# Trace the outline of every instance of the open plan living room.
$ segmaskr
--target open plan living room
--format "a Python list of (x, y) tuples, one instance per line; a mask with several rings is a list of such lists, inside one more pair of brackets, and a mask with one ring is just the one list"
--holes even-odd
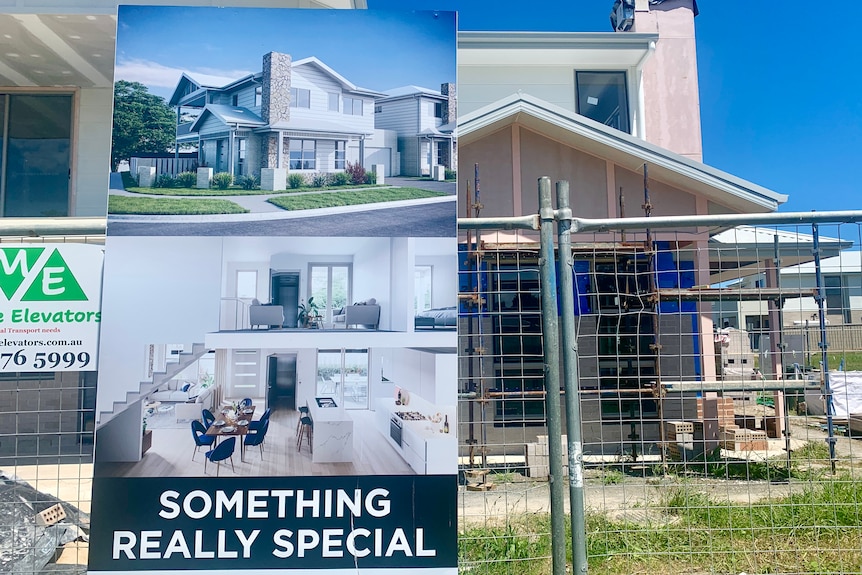
[(104, 377), (97, 401), (97, 474), (119, 476), (281, 475), (455, 473), (443, 467), (456, 460), (455, 422), (456, 356), (456, 262), (453, 238), (137, 238), (111, 237), (120, 247), (111, 252), (125, 255), (105, 262), (133, 296), (104, 300), (102, 312), (136, 329), (117, 330), (103, 339)]

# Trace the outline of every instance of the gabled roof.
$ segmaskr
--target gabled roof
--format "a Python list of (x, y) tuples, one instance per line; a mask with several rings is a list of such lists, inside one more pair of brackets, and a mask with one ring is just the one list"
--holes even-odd
[(214, 116), (227, 125), (239, 125), (247, 127), (259, 127), (267, 125), (260, 117), (246, 108), (217, 104), (208, 104), (203, 111), (194, 122), (190, 129), (191, 132), (197, 132), (200, 126), (209, 115)]
[[(207, 89), (217, 89), (235, 82), (237, 78), (233, 78), (189, 72), (183, 72), (169, 100), (169, 106), (177, 106), (181, 100), (186, 99), (192, 94), (198, 91), (204, 91)], [(182, 95), (188, 85), (193, 87), (192, 92), (185, 96)]]
[(383, 93), (360, 87), (354, 84), (321, 61), (317, 58), (313, 56), (293, 61), (291, 65), (292, 70), (298, 67), (310, 65), (315, 66), (327, 74), (341, 84), (343, 88), (359, 94), (371, 96), (376, 98), (384, 95)]
[(570, 146), (614, 162), (622, 167), (638, 172), (645, 162), (650, 165), (650, 177), (681, 189), (697, 193), (742, 212), (749, 211), (759, 212), (775, 211), (788, 197), (699, 162), (690, 159), (530, 95), (518, 92), (458, 118), (457, 134), (460, 146), (466, 146), (512, 124), (516, 123)]
[(386, 91), (385, 92), (385, 96), (376, 100), (379, 102), (384, 102), (419, 95), (442, 100), (448, 99), (438, 91), (414, 85), (409, 85), (391, 89)]

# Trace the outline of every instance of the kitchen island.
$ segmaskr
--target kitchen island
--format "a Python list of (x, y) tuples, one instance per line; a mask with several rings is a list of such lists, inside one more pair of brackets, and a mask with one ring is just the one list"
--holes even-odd
[(312, 462), (317, 463), (336, 463), (353, 461), (354, 424), (352, 419), (342, 406), (328, 407), (321, 407), (316, 399), (308, 402), (310, 416), (313, 422), (312, 447)]

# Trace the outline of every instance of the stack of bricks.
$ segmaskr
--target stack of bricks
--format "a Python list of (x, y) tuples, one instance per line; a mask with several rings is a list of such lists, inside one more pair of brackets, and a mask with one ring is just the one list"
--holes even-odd
[(720, 432), (720, 444), (723, 449), (734, 451), (766, 451), (768, 447), (767, 433), (763, 431), (740, 428), (735, 426), (722, 428)]
[(664, 428), (664, 434), (666, 442), (667, 454), (673, 459), (681, 461), (687, 461), (693, 458), (697, 455), (695, 448), (694, 426), (693, 422), (672, 420), (663, 422)]
[(714, 408), (718, 421), (718, 426), (721, 427), (731, 426), (735, 424), (735, 415), (733, 398), (729, 397), (707, 397), (697, 399), (697, 419), (704, 420), (705, 416), (705, 408), (711, 415)]
[[(525, 445), (526, 451), (526, 467), (528, 476), (532, 478), (548, 479), (549, 475), (549, 447), (547, 435), (539, 435), (537, 438), (537, 443), (528, 443)], [(565, 476), (568, 471), (568, 467), (567, 436), (562, 434), (562, 456), (563, 472)]]

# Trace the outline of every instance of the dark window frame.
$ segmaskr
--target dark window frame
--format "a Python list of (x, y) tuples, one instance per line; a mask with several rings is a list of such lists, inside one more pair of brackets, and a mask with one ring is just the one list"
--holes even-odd
[[(629, 98), (628, 75), (625, 70), (575, 70), (575, 100), (577, 113), (624, 132), (631, 133), (631, 112), (632, 108)], [(622, 79), (622, 92), (624, 108), (616, 116), (618, 122), (612, 122), (613, 114), (602, 120), (603, 114), (597, 117), (587, 113), (591, 111), (582, 106), (581, 99), (582, 89), (586, 90), (588, 84), (587, 79), (588, 75), (599, 77), (618, 77)], [(592, 96), (585, 94), (585, 101)]]

